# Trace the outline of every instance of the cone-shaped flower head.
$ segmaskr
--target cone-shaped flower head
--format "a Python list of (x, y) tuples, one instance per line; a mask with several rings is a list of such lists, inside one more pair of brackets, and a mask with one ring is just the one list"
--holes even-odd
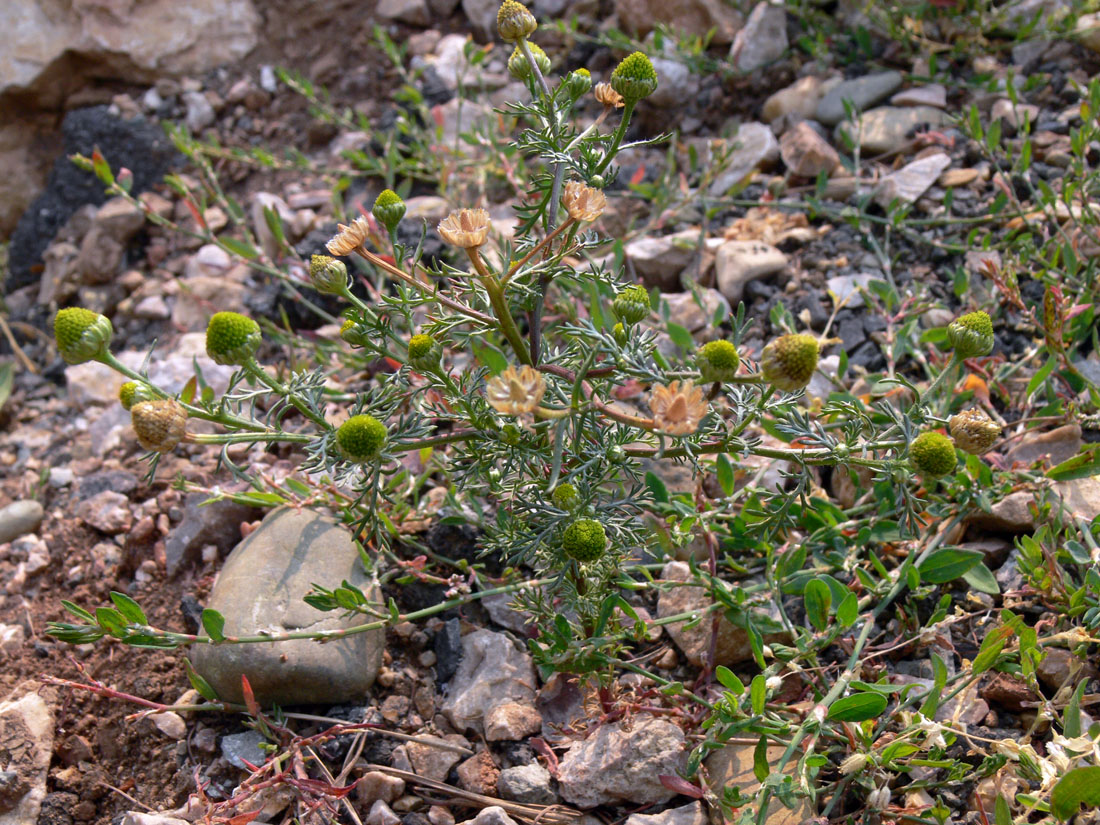
[(977, 311), (960, 316), (948, 325), (948, 337), (955, 353), (961, 358), (970, 358), (984, 356), (991, 353), (995, 344), (992, 322), (989, 315), (983, 311)]
[(623, 59), (613, 72), (610, 81), (612, 88), (621, 95), (625, 102), (635, 102), (653, 93), (657, 89), (658, 81), (656, 72), (650, 60), (644, 53), (636, 51)]
[(602, 105), (608, 108), (622, 108), (625, 104), (623, 96), (613, 88), (610, 83), (604, 82), (600, 82), (594, 86), (594, 95), (597, 101)]
[(418, 334), (411, 337), (408, 344), (408, 363), (416, 370), (431, 370), (439, 364), (442, 353), (442, 348), (436, 340), (427, 334)]
[(565, 184), (562, 200), (563, 205), (571, 218), (576, 221), (583, 222), (590, 222), (598, 219), (606, 207), (606, 197), (603, 192), (578, 181), (571, 181)]
[(537, 28), (537, 21), (525, 5), (515, 0), (503, 0), (499, 8), (497, 18), (498, 32), (504, 41), (514, 43), (529, 37)]
[(391, 232), (395, 231), (397, 226), (406, 212), (406, 204), (392, 189), (384, 189), (377, 197), (372, 209), (373, 216)]
[(739, 355), (734, 345), (726, 340), (715, 340), (707, 343), (696, 352), (696, 362), (704, 382), (723, 382), (732, 380), (736, 375), (740, 362)]
[(261, 333), (258, 324), (249, 317), (234, 312), (220, 312), (213, 315), (209, 321), (206, 336), (206, 350), (209, 357), (216, 363), (224, 365), (243, 365), (252, 359), (261, 341)]
[(612, 332), (615, 341), (621, 346), (625, 346), (629, 340), (629, 334), (626, 327), (622, 322), (619, 322), (614, 325)]
[(339, 295), (348, 290), (348, 275), (346, 266), (343, 262), (325, 255), (316, 254), (311, 257), (310, 266), (310, 275), (311, 283), (318, 292), (325, 294)]
[(651, 307), (648, 291), (642, 285), (630, 285), (617, 294), (612, 303), (612, 308), (615, 313), (623, 322), (633, 324), (641, 321), (648, 317)]
[(130, 411), (135, 404), (146, 401), (154, 400), (157, 396), (154, 394), (149, 386), (141, 382), (134, 381), (130, 381), (123, 384), (119, 390), (119, 401), (125, 410)]
[(912, 466), (925, 477), (933, 478), (945, 475), (953, 471), (957, 462), (955, 447), (950, 438), (936, 431), (925, 431), (913, 440), (909, 446), (909, 459)]
[(578, 99), (588, 92), (592, 87), (592, 81), (590, 72), (585, 68), (579, 68), (572, 72), (563, 79), (562, 83), (568, 93), (574, 100)]
[(701, 388), (694, 385), (691, 380), (680, 381), (672, 381), (667, 386), (657, 385), (652, 390), (649, 404), (654, 415), (654, 422), (659, 430), (671, 435), (690, 435), (696, 432), (702, 419), (706, 415), (708, 407)]
[(463, 209), (452, 212), (438, 224), (437, 231), (446, 243), (463, 249), (478, 248), (486, 242), (490, 226), (490, 219), (487, 210), (479, 209)]
[(591, 562), (600, 558), (606, 550), (608, 542), (604, 526), (598, 521), (591, 519), (578, 519), (567, 526), (562, 535), (561, 544), (563, 550), (567, 556), (580, 562)]
[(179, 402), (173, 399), (157, 399), (135, 403), (130, 410), (132, 426), (140, 444), (144, 449), (161, 453), (170, 452), (186, 435), (187, 412)]
[(775, 339), (765, 346), (761, 359), (761, 368), (765, 379), (777, 389), (788, 392), (793, 392), (804, 388), (809, 382), (817, 366), (819, 355), (819, 343), (814, 337), (806, 334), (788, 334)]
[(344, 341), (354, 346), (363, 346), (366, 342), (366, 337), (359, 329), (358, 325), (351, 319), (345, 319), (341, 327), (340, 336)]
[[(522, 81), (527, 80), (532, 74), (530, 64), (520, 47), (516, 46), (507, 63), (508, 71), (513, 78)], [(551, 61), (542, 48), (533, 43), (529, 43), (528, 47), (541, 73), (545, 75), (550, 71)]]
[(499, 412), (514, 415), (532, 412), (538, 408), (546, 389), (546, 382), (542, 373), (525, 364), (518, 370), (511, 365), (498, 375), (488, 380), (486, 388), (486, 394), (489, 404)]
[(989, 450), (1001, 435), (1002, 428), (982, 410), (975, 408), (958, 413), (949, 419), (949, 430), (957, 446), (965, 452), (979, 456)]
[(334, 256), (346, 256), (350, 254), (358, 247), (364, 244), (370, 233), (370, 225), (368, 220), (361, 215), (348, 225), (338, 224), (338, 234), (326, 243), (327, 250)]
[(554, 505), (560, 509), (570, 512), (576, 509), (580, 504), (580, 497), (578, 492), (573, 484), (564, 481), (556, 486), (551, 495), (551, 500)]
[(93, 360), (107, 353), (113, 333), (113, 328), (109, 319), (105, 316), (83, 308), (73, 307), (59, 310), (54, 319), (54, 328), (56, 344), (63, 359), (70, 365), (76, 365)]
[(337, 428), (336, 441), (343, 455), (349, 460), (360, 463), (371, 462), (379, 456), (385, 444), (388, 432), (386, 425), (371, 415), (362, 414), (351, 417)]

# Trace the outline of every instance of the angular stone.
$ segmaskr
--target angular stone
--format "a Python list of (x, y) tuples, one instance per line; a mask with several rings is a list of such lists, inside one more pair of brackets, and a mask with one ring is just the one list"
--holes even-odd
[(463, 637), (463, 658), (451, 683), (449, 694), (441, 710), (457, 731), (472, 729), (482, 732), (484, 716), (496, 705), (510, 701), (533, 703), (537, 683), (533, 662), (528, 654), (506, 635), (482, 628)]
[(894, 94), (890, 99), (890, 104), (894, 106), (930, 106), (943, 109), (947, 106), (946, 89), (942, 84), (929, 84), (924, 86), (913, 87)]
[[(274, 511), (227, 558), (206, 605), (224, 615), (226, 635), (251, 635), (263, 631), (277, 634), (293, 631), (338, 631), (362, 622), (359, 617), (345, 618), (337, 612), (321, 612), (302, 601), (314, 583), (333, 589), (346, 580), (377, 600), (381, 596), (362, 568), (357, 548), (350, 534), (336, 522), (316, 512), (281, 509)], [(363, 699), (381, 667), (385, 633), (377, 630), (319, 644), (309, 639), (258, 644), (197, 646), (191, 653), (193, 666), (223, 698), (242, 702), (241, 675), (247, 675), (257, 700), (264, 704), (330, 704)]]
[(487, 751), (482, 751), (462, 762), (456, 769), (460, 787), (470, 792), (485, 795), (492, 795), (496, 792), (500, 771), (495, 765), (491, 754)]
[(406, 752), (415, 772), (421, 776), (441, 782), (445, 781), (450, 769), (462, 760), (461, 754), (455, 751), (438, 747), (432, 743), (451, 744), (468, 747), (470, 743), (462, 736), (451, 734), (441, 739), (434, 736), (422, 736), (419, 741), (410, 741), (405, 746)]
[[(734, 785), (745, 795), (752, 795), (762, 787), (754, 772), (754, 756), (755, 746), (743, 744), (729, 744), (710, 755), (705, 762), (709, 786), (719, 789)], [(809, 800), (800, 799), (795, 810), (788, 809), (778, 799), (771, 799), (765, 821), (767, 825), (798, 825), (814, 816), (816, 812)], [(767, 760), (774, 769), (785, 750), (782, 746), (767, 746)], [(795, 757), (785, 767), (786, 773), (791, 773), (798, 763)], [(719, 823), (720, 819), (712, 817), (712, 822)]]
[(13, 502), (0, 510), (0, 543), (9, 542), (21, 536), (35, 532), (42, 523), (44, 516), (44, 507), (37, 501), (28, 499)]
[(1033, 532), (1036, 526), (1034, 510), (1036, 495), (1032, 491), (1022, 490), (1010, 494), (993, 505), (990, 513), (979, 512), (969, 517), (969, 523), (982, 530), (997, 533), (1019, 534)]
[(358, 801), (369, 805), (378, 800), (391, 804), (403, 795), (405, 791), (405, 781), (399, 777), (393, 776), (380, 771), (369, 771), (358, 780), (355, 791)]
[(675, 808), (671, 808), (657, 814), (633, 814), (626, 819), (626, 825), (708, 825), (709, 821), (706, 811), (701, 802), (697, 801)]
[(831, 126), (839, 123), (846, 118), (845, 101), (849, 101), (857, 112), (864, 110), (887, 97), (900, 87), (903, 79), (901, 74), (895, 70), (867, 75), (844, 81), (831, 88), (824, 96), (818, 104), (815, 111), (816, 119), (822, 123)]
[(17, 794), (6, 811), (0, 814), (0, 825), (26, 825), (36, 822), (42, 802), (46, 795), (47, 773), (53, 752), (55, 723), (53, 714), (48, 704), (38, 693), (32, 691), (15, 700), (0, 703), (0, 746), (5, 754), (3, 771), (14, 776), (10, 783)]
[(1040, 461), (1054, 465), (1060, 464), (1078, 454), (1083, 446), (1081, 426), (1075, 422), (1046, 432), (1031, 432), (1025, 435), (1007, 452), (1006, 459), (1010, 464), (1018, 462), (1028, 466)]
[(803, 120), (784, 133), (779, 143), (780, 153), (784, 163), (792, 174), (802, 177), (815, 178), (822, 172), (829, 174), (840, 164), (839, 153), (808, 123)]
[(781, 271), (787, 266), (787, 256), (780, 250), (769, 244), (756, 241), (734, 241), (724, 242), (718, 249), (715, 263), (717, 286), (720, 291), (734, 307), (742, 300), (745, 286), (750, 281), (766, 277)]
[(659, 79), (658, 88), (647, 98), (647, 102), (660, 108), (674, 108), (682, 106), (684, 100), (694, 98), (699, 93), (699, 79), (685, 63), (662, 57), (653, 57), (652, 62)]
[(485, 741), (517, 741), (540, 732), (542, 727), (542, 716), (533, 704), (521, 702), (504, 702), (493, 707), (484, 717)]
[(132, 514), (127, 496), (112, 490), (106, 490), (80, 503), (77, 509), (77, 516), (88, 525), (109, 535), (114, 535), (128, 531), (132, 523)]
[(755, 170), (772, 164), (780, 157), (780, 147), (774, 134), (769, 127), (761, 123), (750, 122), (741, 124), (732, 139), (734, 147), (725, 161), (725, 168), (714, 180), (708, 189), (709, 194), (716, 197), (724, 194), (732, 187), (739, 183)]
[(256, 509), (228, 500), (205, 503), (208, 497), (202, 493), (189, 493), (184, 500), (184, 513), (181, 522), (170, 532), (166, 541), (166, 573), (172, 578), (189, 562), (197, 561), (202, 547), (214, 544), (224, 554), (240, 541), (240, 524), (254, 519), (258, 513)]
[(729, 302), (718, 290), (712, 288), (698, 289), (698, 300), (695, 293), (689, 292), (662, 294), (661, 299), (667, 303), (669, 308), (669, 320), (694, 333), (717, 326), (714, 320), (719, 313), (724, 318), (730, 317), (732, 311)]
[(813, 76), (806, 76), (799, 79), (789, 86), (774, 93), (764, 102), (762, 109), (762, 118), (770, 123), (786, 115), (801, 119), (813, 119), (817, 106), (826, 90), (826, 82), (821, 78)]
[(531, 763), (526, 765), (515, 766), (502, 771), (498, 783), (499, 794), (505, 799), (530, 804), (557, 804), (558, 798), (553, 789), (551, 774), (539, 763)]
[(886, 210), (896, 200), (904, 204), (913, 204), (933, 185), (938, 177), (951, 163), (950, 157), (944, 153), (938, 153), (919, 159), (884, 177), (875, 189), (874, 196), (876, 202)]
[(1062, 499), (1063, 506), (1075, 517), (1090, 522), (1100, 514), (1100, 475), (1095, 475), (1087, 478), (1077, 479), (1055, 483), (1055, 490)]
[(722, 45), (732, 42), (741, 19), (739, 14), (732, 8), (719, 0), (615, 0), (615, 11), (621, 26), (630, 33), (643, 38), (659, 23), (664, 23), (679, 31), (698, 36), (704, 35), (712, 28), (716, 30), (712, 41), (712, 45)]
[(681, 727), (662, 719), (634, 717), (628, 727), (619, 722), (599, 726), (587, 739), (575, 743), (560, 761), (558, 778), (561, 795), (566, 802), (582, 808), (625, 802), (639, 806), (666, 802), (676, 795), (659, 781), (659, 775), (679, 775), (685, 770), (687, 759), (686, 740)]
[(648, 287), (657, 286), (663, 291), (681, 291), (681, 275), (694, 259), (698, 248), (699, 234), (697, 230), (688, 229), (671, 235), (645, 237), (629, 242), (623, 250), (641, 281)]
[(730, 61), (738, 71), (749, 72), (780, 59), (785, 53), (789, 45), (786, 27), (786, 13), (783, 6), (767, 2), (759, 2), (753, 9), (744, 26), (735, 37), (729, 56)]
[(498, 806), (490, 806), (482, 809), (474, 819), (470, 821), (474, 825), (517, 825), (517, 823), (508, 815), (504, 809)]
[(910, 133), (918, 126), (924, 124), (938, 126), (946, 122), (947, 116), (941, 109), (924, 106), (910, 107), (879, 107), (860, 115), (856, 124), (842, 123), (837, 127), (836, 136), (838, 140), (845, 138), (853, 141), (857, 140), (864, 151), (877, 154), (904, 151), (912, 144)]

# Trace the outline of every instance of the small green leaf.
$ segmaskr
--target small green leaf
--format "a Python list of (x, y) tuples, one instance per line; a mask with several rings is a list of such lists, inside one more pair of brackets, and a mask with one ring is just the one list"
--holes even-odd
[(1100, 445), (1093, 445), (1078, 454), (1052, 468), (1047, 473), (1047, 477), (1057, 481), (1064, 481), (1085, 478), (1100, 474)]
[(729, 668), (720, 665), (715, 668), (715, 676), (719, 683), (736, 695), (743, 695), (745, 691), (745, 687), (742, 681)]
[(735, 490), (735, 484), (734, 469), (731, 461), (725, 453), (718, 453), (716, 460), (716, 473), (719, 484), (726, 496), (731, 496)]
[(767, 756), (767, 740), (765, 736), (761, 735), (754, 749), (753, 766), (755, 776), (759, 782), (763, 783), (768, 777), (770, 773), (770, 767)]
[(998, 794), (995, 802), (994, 819), (994, 825), (1012, 825), (1012, 817), (1011, 810), (1008, 803), (1002, 795)]
[(645, 477), (646, 485), (653, 496), (655, 501), (659, 503), (669, 503), (669, 494), (666, 486), (662, 480), (652, 471), (648, 471)]
[(224, 632), (225, 619), (219, 612), (210, 608), (206, 608), (202, 611), (201, 618), (202, 625), (208, 636), (215, 642), (219, 642), (223, 641), (225, 637)]
[(219, 238), (219, 243), (226, 251), (249, 260), (257, 258), (259, 254), (253, 246), (246, 242), (232, 238)]
[(127, 622), (124, 616), (118, 611), (110, 608), (102, 607), (98, 607), (95, 611), (96, 620), (99, 626), (110, 635), (121, 639), (126, 633)]
[(834, 721), (857, 722), (875, 718), (884, 712), (888, 704), (886, 697), (878, 693), (858, 693), (838, 700), (829, 708), (828, 719)]
[(931, 553), (918, 567), (920, 577), (925, 583), (940, 584), (952, 581), (960, 577), (983, 560), (984, 554), (980, 551), (961, 548), (944, 548)]
[(847, 629), (854, 625), (858, 618), (858, 598), (855, 593), (849, 592), (839, 604), (836, 611), (836, 617), (838, 622), (843, 629)]
[(122, 615), (131, 622), (142, 625), (147, 625), (148, 621), (142, 609), (137, 602), (128, 596), (116, 591), (111, 591), (110, 597), (115, 606)]
[(92, 613), (70, 601), (62, 600), (61, 603), (65, 609), (78, 618), (91, 624), (96, 624), (96, 620)]
[(827, 627), (832, 600), (832, 594), (827, 584), (819, 578), (808, 581), (804, 593), (804, 601), (807, 617), (815, 629), (822, 631)]
[(1078, 812), (1081, 806), (1095, 807), (1100, 806), (1100, 766), (1077, 768), (1068, 772), (1054, 787), (1051, 798), (1051, 812), (1057, 819), (1066, 820)]
[(758, 715), (762, 714), (765, 708), (766, 700), (766, 681), (763, 674), (757, 674), (752, 680), (750, 688), (750, 694), (751, 706), (754, 714)]
[(667, 329), (670, 339), (679, 347), (686, 352), (693, 350), (695, 346), (691, 333), (685, 327), (670, 321), (667, 325)]
[(1082, 679), (1066, 706), (1063, 717), (1063, 732), (1064, 736), (1071, 739), (1081, 736), (1084, 732), (1082, 728), (1080, 707), (1089, 679)]
[(963, 579), (976, 591), (992, 595), (996, 595), (1000, 594), (1000, 587), (994, 575), (984, 563), (979, 563), (963, 574)]
[(183, 659), (187, 675), (192, 686), (204, 699), (214, 702), (219, 701), (219, 697), (213, 688), (202, 676), (197, 673), (189, 660), (185, 656)]
[(5, 404), (10, 395), (13, 384), (14, 374), (14, 361), (5, 361), (0, 363), (0, 409)]

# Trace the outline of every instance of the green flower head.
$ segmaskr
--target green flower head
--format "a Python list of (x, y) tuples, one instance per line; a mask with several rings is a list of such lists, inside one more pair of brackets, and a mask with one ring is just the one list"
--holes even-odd
[(54, 329), (57, 346), (62, 358), (71, 366), (98, 359), (107, 353), (113, 334), (113, 327), (108, 317), (83, 308), (73, 307), (59, 310), (54, 319)]
[(819, 355), (819, 343), (813, 336), (805, 334), (788, 334), (775, 339), (765, 346), (761, 359), (761, 368), (764, 378), (778, 390), (789, 392), (794, 392), (803, 388), (809, 383), (817, 366)]
[(642, 285), (631, 285), (619, 292), (612, 303), (612, 308), (615, 313), (623, 322), (631, 324), (637, 323), (648, 317), (651, 307), (648, 291)]
[(406, 212), (406, 204), (392, 189), (384, 189), (378, 196), (372, 209), (372, 215), (391, 232), (395, 231), (397, 226)]
[(948, 325), (948, 338), (956, 355), (961, 358), (970, 358), (988, 355), (993, 351), (995, 340), (991, 318), (985, 311), (977, 311), (960, 316)]
[(604, 526), (598, 521), (591, 519), (580, 519), (571, 523), (562, 534), (561, 545), (563, 550), (567, 556), (580, 562), (591, 562), (597, 560), (604, 554), (608, 542)]
[(556, 486), (551, 495), (551, 500), (554, 505), (560, 509), (570, 512), (576, 509), (580, 504), (580, 499), (578, 491), (572, 483), (564, 482)]
[(340, 331), (340, 336), (344, 341), (353, 346), (363, 346), (366, 341), (366, 336), (360, 331), (356, 322), (349, 318), (343, 321)]
[(954, 443), (946, 436), (936, 431), (925, 431), (912, 441), (909, 447), (909, 459), (912, 466), (925, 477), (934, 478), (948, 474), (955, 469), (957, 458)]
[[(526, 81), (531, 75), (531, 66), (519, 46), (516, 46), (507, 63), (507, 67), (511, 76), (517, 80)], [(529, 43), (528, 47), (541, 73), (545, 75), (550, 71), (551, 65), (550, 59), (542, 48), (533, 43)]]
[(592, 79), (589, 71), (585, 68), (580, 68), (575, 70), (565, 77), (562, 82), (569, 95), (574, 99), (578, 99), (587, 93), (592, 88)]
[(340, 295), (348, 290), (348, 273), (344, 263), (329, 256), (316, 254), (311, 257), (310, 268), (310, 275), (311, 283), (318, 292), (325, 294)]
[(125, 410), (130, 411), (135, 404), (156, 399), (157, 397), (148, 385), (135, 381), (130, 381), (123, 384), (119, 390), (119, 401)]
[(529, 37), (537, 28), (537, 21), (525, 5), (515, 0), (503, 0), (499, 8), (497, 18), (498, 32), (504, 41), (514, 43)]
[(626, 328), (622, 322), (619, 322), (614, 325), (612, 332), (617, 343), (621, 346), (625, 346), (629, 340), (629, 334)]
[(442, 354), (442, 348), (436, 340), (427, 334), (418, 334), (411, 337), (408, 344), (408, 362), (414, 369), (421, 370), (432, 369), (438, 365)]
[(623, 59), (613, 72), (610, 79), (610, 86), (628, 103), (634, 103), (652, 94), (658, 86), (658, 77), (650, 59), (644, 53), (636, 51)]
[(386, 441), (388, 432), (386, 426), (372, 415), (360, 414), (351, 417), (337, 428), (336, 441), (343, 455), (349, 460), (359, 463), (366, 463), (374, 460), (379, 456)]
[(259, 326), (253, 319), (235, 312), (220, 312), (213, 315), (208, 324), (206, 335), (206, 350), (209, 357), (216, 363), (224, 365), (241, 365), (251, 360), (259, 346), (262, 337)]
[(696, 354), (696, 362), (701, 374), (702, 379), (707, 382), (723, 382), (732, 380), (736, 375), (740, 362), (739, 355), (735, 347), (731, 342), (724, 340), (715, 340), (709, 342), (699, 349)]

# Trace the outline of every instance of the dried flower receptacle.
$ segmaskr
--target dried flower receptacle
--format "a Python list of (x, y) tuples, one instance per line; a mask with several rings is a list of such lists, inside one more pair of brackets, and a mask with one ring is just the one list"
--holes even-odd
[(653, 388), (649, 402), (657, 429), (670, 435), (690, 435), (696, 432), (708, 408), (702, 389), (694, 385), (692, 381), (671, 381), (668, 385), (658, 385)]
[(514, 366), (510, 366), (487, 382), (486, 394), (489, 404), (499, 412), (511, 415), (517, 415), (534, 412), (539, 406), (546, 390), (546, 381), (541, 373), (529, 366), (525, 365), (518, 369)]

